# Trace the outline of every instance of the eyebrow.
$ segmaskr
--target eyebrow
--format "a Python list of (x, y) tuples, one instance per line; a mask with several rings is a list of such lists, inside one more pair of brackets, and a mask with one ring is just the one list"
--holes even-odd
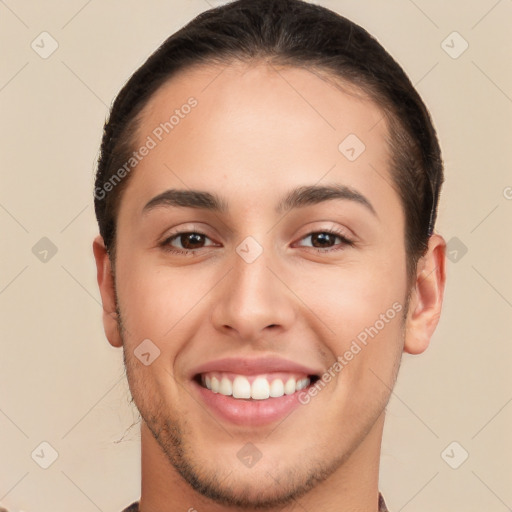
[[(353, 188), (343, 185), (336, 184), (325, 186), (312, 185), (306, 186), (300, 186), (290, 191), (285, 197), (280, 200), (275, 209), (276, 213), (280, 214), (296, 208), (300, 208), (321, 203), (330, 200), (350, 200), (362, 205), (376, 217), (378, 216), (371, 202), (363, 195)], [(199, 190), (169, 189), (150, 200), (143, 208), (143, 214), (158, 207), (181, 207), (201, 209), (221, 213), (229, 212), (228, 202), (216, 194)]]

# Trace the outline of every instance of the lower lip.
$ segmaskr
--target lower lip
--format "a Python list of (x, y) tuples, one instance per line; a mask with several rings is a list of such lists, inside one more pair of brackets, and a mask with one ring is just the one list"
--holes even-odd
[(247, 399), (236, 399), (231, 396), (226, 396), (219, 393), (215, 393), (194, 381), (193, 384), (197, 389), (201, 398), (218, 416), (227, 421), (238, 425), (249, 426), (261, 426), (266, 425), (284, 418), (300, 405), (298, 398), (299, 393), (307, 391), (307, 388), (289, 395), (284, 395), (280, 397), (261, 400)]

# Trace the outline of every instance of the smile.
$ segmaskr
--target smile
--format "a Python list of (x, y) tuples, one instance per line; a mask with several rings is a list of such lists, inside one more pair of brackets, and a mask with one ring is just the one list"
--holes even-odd
[(228, 372), (208, 372), (200, 375), (200, 381), (201, 385), (214, 393), (218, 393), (225, 396), (230, 396), (235, 399), (254, 400), (265, 400), (271, 398), (279, 398), (285, 395), (291, 395), (309, 386), (312, 378), (304, 374), (293, 374), (281, 372), (277, 372), (258, 375), (241, 375)]
[(302, 406), (298, 396), (306, 391), (319, 379), (318, 375), (301, 373), (281, 372), (262, 373), (250, 375), (246, 375), (221, 371), (211, 371), (197, 374), (192, 381), (199, 400), (219, 418), (231, 424), (253, 428), (260, 427), (276, 422), (281, 422), (295, 409)]

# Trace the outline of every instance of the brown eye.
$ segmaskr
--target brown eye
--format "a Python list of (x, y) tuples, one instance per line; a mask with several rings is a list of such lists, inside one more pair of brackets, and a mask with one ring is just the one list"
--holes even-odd
[(177, 238), (181, 244), (184, 249), (197, 249), (204, 241), (205, 236), (199, 233), (186, 233), (184, 234), (180, 234)]
[[(328, 249), (336, 250), (342, 248), (345, 246), (352, 246), (353, 242), (347, 238), (340, 232), (325, 230), (327, 231), (319, 231), (310, 233), (301, 240), (305, 240), (310, 239), (311, 243), (303, 245), (303, 247), (310, 247), (321, 251), (326, 248), (326, 252), (333, 252)], [(336, 247), (337, 245), (342, 247)]]
[(339, 237), (330, 233), (324, 232), (320, 232), (318, 233), (314, 233), (309, 235), (312, 241), (312, 246), (321, 248), (330, 247), (335, 243), (335, 239)]
[(213, 243), (206, 243), (207, 239), (211, 241), (204, 233), (196, 232), (178, 232), (169, 237), (160, 244), (166, 251), (182, 254), (191, 254), (206, 247), (216, 245)]

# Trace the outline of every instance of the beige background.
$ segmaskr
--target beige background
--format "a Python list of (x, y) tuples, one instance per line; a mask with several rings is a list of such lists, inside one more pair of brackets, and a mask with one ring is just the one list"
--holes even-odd
[[(3, 63), (0, 72), (1, 159), (0, 218), (2, 238), (0, 260), (1, 355), (0, 360), (0, 502), (14, 511), (37, 512), (116, 512), (140, 495), (139, 435), (136, 410), (132, 407), (123, 374), (121, 351), (111, 348), (104, 337), (91, 243), (96, 231), (92, 200), (93, 174), (104, 120), (110, 103), (126, 79), (166, 37), (206, 8), (221, 3), (211, 0), (159, 1), (110, 0), (34, 1), (0, 0), (0, 45)], [(432, 112), (441, 142), (447, 172), (437, 229), (449, 241), (453, 260), (448, 262), (448, 281), (443, 317), (429, 349), (423, 356), (405, 356), (396, 388), (389, 406), (382, 453), (381, 489), (392, 512), (478, 512), (503, 512), (512, 508), (512, 371), (512, 270), (512, 199), (511, 146), (512, 83), (511, 52), (512, 1), (328, 0), (318, 2), (349, 17), (373, 33), (404, 67)], [(42, 31), (48, 31), (60, 47), (45, 60), (30, 47)], [(457, 60), (446, 53), (441, 43), (456, 30), (470, 46)], [(44, 262), (34, 246), (46, 236), (58, 250)], [(53, 447), (59, 456), (47, 470), (38, 464), (49, 462)], [(448, 38), (452, 52), (461, 49), (462, 40)], [(450, 468), (460, 461), (465, 449), (470, 457), (457, 469)], [(453, 440), (460, 444), (444, 453)]]

